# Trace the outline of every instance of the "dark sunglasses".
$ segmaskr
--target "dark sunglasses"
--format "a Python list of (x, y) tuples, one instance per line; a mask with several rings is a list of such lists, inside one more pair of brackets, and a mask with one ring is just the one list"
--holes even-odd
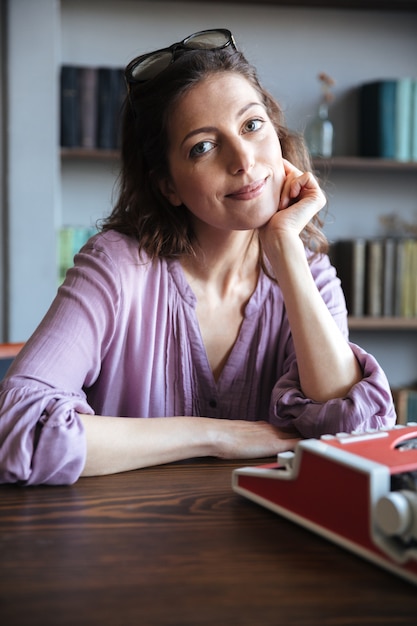
[(180, 42), (174, 44), (166, 48), (142, 55), (132, 60), (127, 66), (125, 70), (125, 78), (128, 85), (139, 83), (143, 83), (154, 78), (176, 60), (180, 54), (192, 50), (214, 50), (223, 49), (231, 46), (233, 50), (237, 50), (236, 44), (232, 34), (228, 29), (214, 29), (197, 32), (191, 35)]

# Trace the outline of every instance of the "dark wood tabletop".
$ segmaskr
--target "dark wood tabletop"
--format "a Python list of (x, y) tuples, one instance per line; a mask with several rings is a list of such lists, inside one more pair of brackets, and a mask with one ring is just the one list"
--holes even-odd
[(107, 477), (82, 478), (73, 486), (24, 488), (7, 485), (0, 486), (0, 623), (4, 626), (48, 625), (175, 626), (270, 626), (404, 625), (417, 623), (417, 587), (391, 574), (233, 492), (231, 486), (232, 468), (248, 464), (205, 459), (141, 470)]

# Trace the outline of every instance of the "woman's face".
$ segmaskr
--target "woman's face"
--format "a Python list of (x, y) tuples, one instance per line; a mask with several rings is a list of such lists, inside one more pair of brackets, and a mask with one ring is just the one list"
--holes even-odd
[(176, 105), (170, 117), (168, 158), (170, 170), (170, 178), (161, 184), (161, 191), (174, 206), (185, 205), (192, 215), (195, 226), (206, 226), (223, 230), (247, 230), (257, 228), (265, 224), (278, 209), (280, 193), (285, 177), (280, 144), (277, 134), (257, 92), (245, 78), (238, 74), (227, 72), (220, 74), (213, 74), (189, 90)]

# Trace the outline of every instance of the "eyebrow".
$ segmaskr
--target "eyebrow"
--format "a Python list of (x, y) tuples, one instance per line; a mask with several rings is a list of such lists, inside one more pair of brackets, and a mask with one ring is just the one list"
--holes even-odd
[[(205, 126), (207, 127), (202, 127), (195, 129), (191, 131), (186, 135), (180, 145), (183, 145), (190, 138), (194, 136), (203, 133), (207, 133), (214, 132), (218, 129), (213, 126)], [(242, 116), (245, 112), (254, 106), (259, 106), (265, 110), (264, 105), (260, 102), (250, 102), (241, 108), (237, 113), (236, 117), (237, 119)]]

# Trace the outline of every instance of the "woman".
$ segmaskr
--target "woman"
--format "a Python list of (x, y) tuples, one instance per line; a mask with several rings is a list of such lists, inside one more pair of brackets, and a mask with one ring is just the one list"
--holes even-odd
[(124, 113), (119, 201), (100, 232), (81, 250), (43, 321), (14, 363), (0, 389), (0, 481), (26, 484), (75, 482), (79, 476), (111, 473), (188, 458), (209, 455), (228, 458), (263, 457), (293, 448), (298, 438), (394, 425), (395, 417), (388, 381), (373, 357), (348, 341), (346, 308), (340, 285), (326, 255), (326, 242), (317, 217), (326, 200), (312, 173), (302, 141), (287, 130), (277, 103), (259, 84), (255, 71), (238, 51), (229, 30), (200, 32), (169, 48), (137, 58), (126, 69), (128, 97)]

